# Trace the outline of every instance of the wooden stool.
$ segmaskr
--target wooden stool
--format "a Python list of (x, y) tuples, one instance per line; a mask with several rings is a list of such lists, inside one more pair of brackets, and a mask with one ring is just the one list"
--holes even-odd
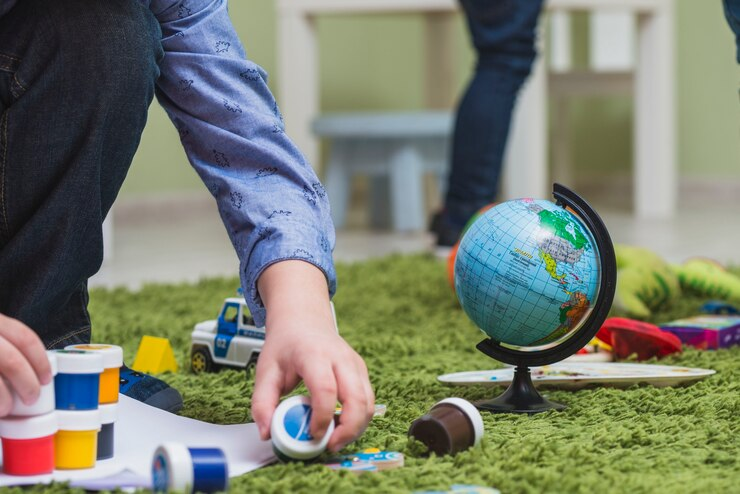
[(327, 114), (316, 119), (312, 127), (314, 133), (319, 137), (330, 139), (331, 147), (325, 177), (325, 184), (332, 208), (332, 217), (337, 229), (344, 225), (352, 179), (356, 174), (371, 177), (371, 217), (376, 218), (385, 210), (389, 201), (393, 228), (398, 231), (424, 230), (426, 223), (426, 214), (424, 204), (424, 175), (433, 172), (437, 177), (442, 192), (445, 188), (449, 157), (448, 152), (453, 120), (449, 111), (421, 111), (415, 112)]

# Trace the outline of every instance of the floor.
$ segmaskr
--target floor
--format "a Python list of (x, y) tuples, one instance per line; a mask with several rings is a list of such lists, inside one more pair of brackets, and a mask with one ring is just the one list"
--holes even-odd
[[(115, 286), (124, 285), (134, 289), (151, 282), (192, 282), (204, 277), (233, 276), (238, 273), (238, 261), (218, 216), (215, 206), (208, 202), (202, 202), (199, 206), (191, 208), (184, 214), (172, 213), (145, 214), (141, 211), (114, 216), (115, 222), (112, 254), (98, 274), (90, 280), (91, 286)], [(625, 243), (647, 247), (659, 253), (671, 262), (680, 262), (692, 256), (708, 257), (727, 264), (740, 264), (740, 226), (735, 207), (684, 204), (674, 219), (667, 221), (638, 221), (627, 211), (594, 202), (594, 207), (600, 212), (615, 243)], [(365, 229), (355, 221), (355, 226), (338, 232), (335, 256), (336, 261), (352, 262), (393, 253), (408, 253), (432, 250), (432, 238), (426, 233), (399, 233)]]

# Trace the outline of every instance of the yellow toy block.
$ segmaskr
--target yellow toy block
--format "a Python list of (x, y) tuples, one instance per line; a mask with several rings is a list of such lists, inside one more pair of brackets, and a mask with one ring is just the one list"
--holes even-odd
[(170, 342), (167, 338), (148, 336), (143, 336), (138, 349), (135, 360), (131, 368), (137, 372), (148, 373), (176, 372), (178, 368)]

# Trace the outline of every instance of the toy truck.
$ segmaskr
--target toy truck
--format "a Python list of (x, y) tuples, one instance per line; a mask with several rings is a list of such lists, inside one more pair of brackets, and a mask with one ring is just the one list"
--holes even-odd
[(243, 297), (226, 298), (216, 320), (209, 320), (196, 324), (191, 336), (191, 369), (196, 373), (217, 371), (220, 367), (230, 367), (244, 369), (248, 372), (255, 366), (265, 338), (265, 327), (257, 328)]

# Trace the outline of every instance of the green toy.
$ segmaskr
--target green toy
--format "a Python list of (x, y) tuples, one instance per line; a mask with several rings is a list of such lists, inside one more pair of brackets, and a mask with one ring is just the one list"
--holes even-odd
[(696, 258), (686, 261), (683, 265), (673, 267), (683, 287), (697, 292), (705, 296), (715, 298), (720, 298), (734, 302), (740, 302), (740, 277), (729, 272), (722, 266), (716, 262), (709, 259), (701, 258)]
[(678, 276), (662, 258), (648, 249), (624, 245), (615, 245), (618, 272), (617, 279), (617, 285), (614, 302), (614, 307), (632, 317), (640, 319), (648, 317), (652, 310), (661, 306), (680, 296), (681, 292)]

